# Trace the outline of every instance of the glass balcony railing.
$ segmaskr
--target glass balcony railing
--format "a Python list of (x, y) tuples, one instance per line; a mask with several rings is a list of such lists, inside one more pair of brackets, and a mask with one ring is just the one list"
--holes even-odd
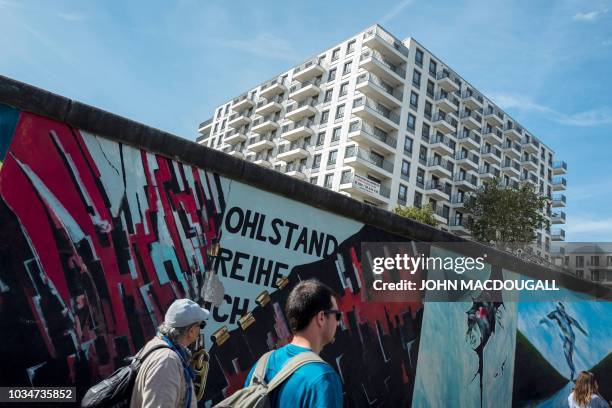
[(354, 100), (353, 104), (353, 108), (364, 106), (370, 110), (373, 111), (395, 123), (395, 124), (399, 124), (400, 119), (398, 115), (387, 108), (371, 99), (362, 96)]
[(345, 159), (355, 157), (362, 160), (374, 165), (387, 171), (391, 173), (393, 172), (393, 168), (394, 166), (392, 161), (386, 160), (378, 155), (374, 155), (364, 149), (353, 146), (347, 148), (345, 155)]
[(386, 132), (378, 128), (366, 123), (362, 122), (352, 122), (349, 128), (349, 133), (360, 131), (368, 136), (383, 142), (393, 148), (397, 147), (397, 139), (391, 136)]
[(406, 74), (406, 70), (390, 62), (381, 54), (377, 51), (369, 49), (365, 49), (361, 54), (360, 61), (362, 61), (370, 57), (374, 59), (405, 80)]

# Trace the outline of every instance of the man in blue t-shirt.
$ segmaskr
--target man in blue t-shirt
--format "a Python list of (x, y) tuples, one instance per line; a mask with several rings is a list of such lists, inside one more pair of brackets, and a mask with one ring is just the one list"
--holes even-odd
[[(267, 384), (276, 375), (291, 358), (303, 352), (310, 351), (319, 354), (324, 346), (333, 342), (337, 326), (342, 317), (331, 289), (317, 280), (311, 279), (301, 282), (295, 286), (289, 295), (285, 308), (285, 313), (294, 336), (290, 344), (284, 346), (273, 352), (268, 362), (265, 378)], [(303, 408), (312, 407), (341, 408), (343, 404), (343, 394), (341, 381), (337, 373), (326, 362), (306, 364), (298, 369), (282, 384), (271, 393), (271, 407), (276, 408), (290, 407)], [(249, 385), (254, 370), (253, 366), (245, 382), (245, 387)]]

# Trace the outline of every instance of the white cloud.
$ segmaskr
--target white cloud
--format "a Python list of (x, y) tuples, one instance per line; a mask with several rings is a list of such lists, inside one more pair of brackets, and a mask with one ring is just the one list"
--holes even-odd
[(612, 124), (612, 108), (605, 106), (581, 112), (571, 113), (563, 113), (544, 105), (539, 104), (526, 97), (511, 94), (495, 93), (491, 93), (491, 99), (504, 109), (510, 109), (512, 108), (527, 112), (533, 112), (545, 114), (547, 118), (561, 124), (575, 126), (584, 127), (608, 125)]
[(390, 21), (396, 17), (407, 7), (412, 3), (412, 0), (404, 0), (397, 4), (397, 5), (381, 18), (379, 19), (379, 23), (381, 24), (385, 24)]
[(66, 21), (73, 22), (77, 22), (85, 20), (86, 18), (87, 17), (82, 14), (74, 12), (69, 12), (67, 13), (58, 13), (58, 17)]
[(585, 21), (589, 22), (593, 21), (598, 18), (598, 17), (607, 13), (609, 9), (603, 9), (605, 10), (590, 11), (592, 12), (582, 13), (580, 12), (574, 15), (574, 20), (581, 21)]
[(566, 232), (574, 234), (586, 234), (584, 235), (593, 234), (608, 233), (608, 235), (612, 235), (612, 218), (600, 218), (578, 217), (568, 217), (568, 221), (566, 227)]
[(261, 33), (253, 37), (245, 40), (236, 40), (224, 41), (221, 45), (237, 49), (246, 52), (252, 53), (261, 57), (288, 60), (294, 60), (296, 57), (296, 53), (290, 42), (283, 38), (275, 36), (269, 33)]

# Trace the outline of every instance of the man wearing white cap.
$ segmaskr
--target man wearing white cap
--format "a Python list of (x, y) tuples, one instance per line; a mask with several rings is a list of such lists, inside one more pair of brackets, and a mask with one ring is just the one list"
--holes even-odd
[(137, 375), (130, 404), (130, 408), (174, 407), (179, 408), (196, 408), (197, 404), (193, 384), (194, 375), (190, 367), (191, 354), (188, 347), (196, 341), (209, 315), (208, 311), (190, 299), (178, 299), (173, 302), (166, 312), (164, 322), (159, 326), (157, 336), (150, 340), (136, 356), (144, 355), (150, 350), (158, 347), (142, 363)]

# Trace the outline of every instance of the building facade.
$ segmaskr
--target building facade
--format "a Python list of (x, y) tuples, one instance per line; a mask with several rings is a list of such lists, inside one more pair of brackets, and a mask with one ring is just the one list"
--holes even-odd
[[(205, 145), (348, 195), (361, 201), (390, 210), (398, 205), (421, 206), (430, 203), (442, 229), (468, 236), (463, 209), (466, 198), (486, 181), (498, 177), (507, 187), (516, 187), (523, 183), (532, 183), (536, 190), (549, 198), (546, 212), (552, 224), (564, 224), (564, 214), (567, 164), (554, 158), (554, 152), (414, 39), (398, 40), (379, 25), (375, 25), (217, 107), (212, 118), (199, 125), (197, 142)], [(534, 249), (537, 254), (548, 256), (551, 241), (564, 240), (565, 230), (553, 227), (538, 232)]]
[(551, 252), (552, 260), (555, 265), (581, 278), (607, 285), (612, 285), (612, 243), (565, 242), (561, 243), (553, 243)]

